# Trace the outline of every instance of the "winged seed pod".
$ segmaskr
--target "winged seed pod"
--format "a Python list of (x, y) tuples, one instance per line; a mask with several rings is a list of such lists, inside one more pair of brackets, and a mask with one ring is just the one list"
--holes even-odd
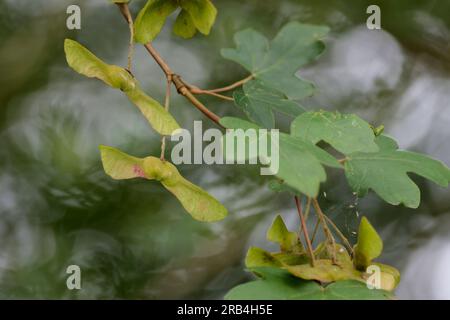
[(196, 34), (197, 30), (204, 35), (208, 35), (215, 21), (217, 14), (217, 10), (210, 0), (148, 0), (146, 4), (141, 10), (138, 15), (135, 22), (135, 41), (144, 44), (153, 41), (161, 31), (168, 17), (178, 9), (180, 10), (173, 27), (173, 32), (177, 35), (185, 39), (193, 37)]
[(174, 165), (167, 161), (163, 161), (158, 158), (150, 156), (145, 158), (139, 158), (128, 155), (117, 149), (106, 146), (100, 146), (101, 155), (104, 171), (114, 179), (118, 180), (136, 178), (142, 178), (158, 181), (179, 200), (182, 205), (193, 218), (200, 221), (211, 222), (221, 220), (226, 217), (228, 213), (226, 208), (218, 201), (204, 190), (187, 180), (182, 176)]
[(125, 93), (131, 102), (135, 104), (153, 128), (161, 135), (171, 135), (173, 131), (180, 128), (177, 122), (168, 111), (155, 100), (150, 97), (141, 89), (137, 80), (126, 70), (120, 66), (106, 64), (86, 48), (74, 40), (66, 39), (64, 45), (66, 57), (69, 66), (77, 72), (90, 78), (95, 78), (101, 80), (109, 86), (113, 88), (119, 89)]
[(359, 228), (357, 244), (354, 247), (354, 263), (355, 267), (359, 270), (365, 270), (370, 264), (372, 260), (378, 257), (381, 253), (383, 248), (383, 244), (382, 240), (376, 231), (370, 223), (366, 217), (362, 217)]

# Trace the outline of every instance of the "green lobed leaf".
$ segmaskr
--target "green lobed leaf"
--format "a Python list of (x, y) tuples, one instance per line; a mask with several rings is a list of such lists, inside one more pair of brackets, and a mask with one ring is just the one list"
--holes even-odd
[[(282, 267), (295, 265), (299, 265), (309, 263), (310, 259), (305, 251), (302, 251), (299, 250), (295, 252), (281, 252), (271, 253), (272, 257), (282, 264)], [(300, 249), (303, 250), (303, 246), (299, 246)]]
[(269, 49), (269, 41), (264, 35), (252, 29), (247, 29), (237, 32), (234, 36), (234, 41), (236, 45), (236, 49), (229, 48), (221, 50), (221, 55), (225, 58), (233, 61), (243, 66), (247, 70), (253, 74), (260, 69), (263, 63)]
[(277, 177), (281, 178), (286, 185), (291, 187), (308, 196), (313, 197), (317, 196), (321, 183), (326, 181), (326, 174), (323, 165), (331, 167), (340, 168), (341, 166), (336, 159), (326, 152), (308, 141), (282, 133), (280, 136), (279, 155), (280, 153), (280, 168)]
[(368, 289), (365, 283), (352, 280), (340, 281), (332, 283), (324, 287), (313, 281), (308, 281), (296, 278), (285, 271), (280, 269), (265, 267), (267, 268), (256, 268), (251, 270), (261, 278), (257, 280), (239, 285), (229, 291), (225, 297), (228, 300), (364, 300), (380, 300), (393, 299), (393, 295), (385, 290)]
[(332, 300), (389, 300), (394, 299), (394, 295), (390, 292), (384, 290), (368, 289), (366, 284), (359, 281), (349, 280), (344, 281), (340, 281), (332, 283), (325, 288), (326, 292), (322, 294), (323, 299)]
[(278, 259), (272, 256), (272, 254), (264, 250), (257, 247), (250, 247), (247, 253), (245, 260), (245, 265), (247, 268), (264, 267), (281, 267), (282, 265), (278, 260)]
[(298, 245), (298, 235), (294, 232), (290, 232), (287, 228), (283, 220), (280, 215), (277, 215), (267, 233), (267, 240), (274, 242), (279, 244), (281, 251), (293, 251)]
[(255, 129), (257, 130), (261, 128), (261, 127), (253, 123), (239, 118), (233, 117), (222, 117), (220, 120), (220, 124), (226, 128), (229, 129), (241, 129), (245, 130), (250, 129)]
[[(252, 269), (256, 268), (269, 267), (273, 270), (277, 268), (288, 272), (292, 275), (303, 280), (318, 281), (323, 284), (332, 282), (348, 280), (354, 280), (366, 283), (375, 279), (370, 278), (375, 269), (370, 270), (366, 268), (369, 265), (378, 267), (380, 279), (379, 285), (384, 290), (392, 291), (396, 287), (400, 280), (400, 273), (393, 267), (377, 263), (372, 263), (371, 260), (379, 255), (382, 249), (382, 241), (364, 217), (359, 231), (358, 244), (354, 249), (356, 257), (353, 259), (343, 245), (335, 243), (334, 248), (334, 256), (330, 251), (330, 245), (326, 242), (320, 243), (313, 252), (315, 258), (314, 262), (314, 266), (308, 255), (301, 246), (301, 250), (285, 250), (281, 252), (272, 253), (256, 247), (251, 247), (248, 252), (245, 260), (247, 268)], [(286, 228), (281, 218), (277, 217), (268, 232), (270, 240), (274, 240), (277, 242), (283, 242), (286, 238), (293, 242), (290, 238), (289, 232)], [(358, 265), (357, 261), (364, 261), (363, 265)], [(332, 256), (336, 258), (333, 263)]]
[(292, 194), (297, 195), (300, 193), (296, 190), (286, 185), (282, 180), (278, 179), (274, 179), (270, 181), (268, 185), (270, 190), (277, 192), (289, 192)]
[(261, 80), (251, 80), (243, 85), (242, 90), (237, 90), (233, 93), (235, 104), (242, 109), (248, 118), (264, 128), (273, 128), (275, 123), (273, 111), (277, 111), (294, 117), (304, 112), (304, 109), (298, 104), (292, 100), (288, 99), (285, 95), (277, 90), (265, 85)]
[[(370, 270), (366, 271), (366, 265), (359, 270), (355, 267), (354, 262), (345, 248), (339, 244), (335, 244), (336, 260), (335, 264), (331, 259), (331, 254), (328, 249), (328, 245), (324, 242), (318, 245), (314, 252), (315, 262), (313, 267), (311, 264), (311, 260), (304, 250), (287, 252), (288, 251), (272, 253), (256, 247), (252, 247), (248, 250), (245, 262), (247, 268), (251, 269), (265, 267), (278, 268), (286, 271), (297, 278), (325, 283), (348, 280), (355, 280), (367, 283), (373, 271)], [(377, 263), (369, 263), (372, 265), (378, 266), (380, 271), (380, 280), (379, 284), (382, 290), (392, 291), (396, 287), (400, 280), (400, 273), (393, 267)]]
[(148, 0), (145, 6), (141, 10), (138, 15), (134, 24), (135, 30), (135, 40), (141, 44), (145, 44), (154, 40), (154, 39), (160, 32), (163, 27), (168, 16), (174, 12), (178, 7), (178, 0)]
[(246, 255), (245, 264), (247, 268), (268, 267), (276, 267), (281, 268), (284, 266), (297, 265), (302, 264), (309, 263), (309, 259), (305, 252), (300, 252), (299, 250), (295, 252), (283, 252), (271, 253), (257, 247), (250, 247)]
[(324, 283), (351, 279), (354, 280), (363, 281), (363, 279), (360, 272), (354, 268), (351, 258), (346, 249), (341, 244), (335, 244), (336, 260), (337, 264), (333, 264), (330, 253), (325, 242), (321, 242), (316, 248), (314, 252), (315, 259), (315, 267), (311, 266), (310, 262), (294, 265), (284, 266), (286, 270), (295, 276), (307, 280), (316, 280)]
[[(278, 150), (279, 158), (279, 169), (276, 175), (279, 178), (288, 186), (298, 191), (311, 197), (317, 196), (321, 182), (326, 181), (326, 174), (323, 165), (341, 169), (341, 166), (337, 160), (328, 153), (310, 142), (298, 137), (294, 137), (284, 133), (280, 133), (278, 143), (273, 140), (274, 151)], [(224, 117), (219, 121), (223, 126), (230, 129), (260, 129), (257, 125), (241, 119), (236, 118)], [(229, 136), (227, 132), (225, 139)], [(270, 141), (269, 136), (266, 141)]]
[(406, 206), (412, 208), (417, 208), (420, 203), (420, 191), (418, 187), (408, 175), (408, 173), (414, 173), (432, 181), (443, 187), (447, 187), (450, 181), (450, 170), (446, 165), (441, 162), (422, 154), (407, 151), (397, 150), (397, 144), (390, 138), (385, 135), (381, 135), (376, 138), (376, 142), (380, 149), (378, 152), (370, 153), (358, 153), (350, 154), (345, 164), (345, 174), (351, 188), (360, 196), (364, 196), (370, 188), (377, 193), (380, 197), (390, 204), (397, 205), (402, 203)]
[(394, 151), (398, 149), (399, 147), (397, 143), (391, 136), (384, 134), (383, 135), (379, 135), (375, 140), (376, 143), (379, 147), (380, 151), (383, 150), (387, 151), (390, 150)]
[(142, 159), (130, 156), (115, 148), (104, 146), (100, 146), (101, 155), (104, 171), (114, 179), (128, 179), (138, 177), (150, 180), (157, 180), (178, 199), (187, 212), (191, 214), (194, 219), (209, 222), (221, 220), (228, 214), (227, 209), (219, 202), (205, 191), (182, 177), (175, 166), (169, 162), (155, 157), (147, 157)]
[(270, 43), (265, 36), (251, 29), (247, 29), (239, 32), (235, 35), (234, 40), (236, 44), (236, 49), (222, 49), (221, 53), (224, 58), (237, 62), (253, 74), (255, 78), (263, 81), (265, 85), (282, 93), (291, 99), (300, 99), (312, 95), (314, 89), (312, 84), (295, 76), (298, 69), (309, 62), (313, 61), (324, 49), (324, 45), (321, 40), (325, 37), (329, 29), (324, 26), (317, 26), (305, 24), (301, 24), (297, 22), (291, 22), (284, 26), (274, 39)]
[(257, 280), (245, 283), (237, 286), (228, 292), (225, 297), (226, 300), (281, 300), (300, 299), (304, 296), (317, 291), (317, 284), (311, 281), (306, 281), (295, 278), (285, 271), (280, 269), (268, 268), (256, 268), (252, 270), (262, 278)]
[[(336, 259), (339, 265), (340, 264), (352, 264), (350, 255), (349, 254), (345, 248), (345, 247), (340, 244), (335, 244)], [(329, 246), (328, 246), (326, 242), (322, 242), (315, 248), (314, 252), (314, 256), (319, 259), (331, 259), (332, 257), (328, 249)]]
[(113, 88), (119, 89), (124, 92), (127, 96), (138, 108), (153, 128), (159, 133), (163, 135), (170, 135), (176, 130), (180, 128), (178, 124), (171, 114), (164, 109), (158, 102), (144, 93), (140, 87), (136, 79), (126, 70), (118, 66), (106, 64), (86, 48), (77, 42), (66, 38), (64, 46), (66, 57), (69, 66), (77, 72), (90, 78), (97, 78)]
[(358, 233), (358, 238), (357, 243), (354, 248), (354, 264), (357, 269), (365, 271), (368, 265), (370, 265), (372, 260), (378, 257), (381, 253), (383, 248), (383, 244), (382, 240), (376, 231), (367, 219), (367, 218), (363, 216), (360, 223)]
[(375, 142), (375, 137), (374, 132), (369, 124), (354, 114), (342, 114), (338, 112), (330, 112), (321, 110), (321, 111), (303, 113), (294, 120), (291, 125), (291, 134), (298, 137), (308, 140), (315, 144), (321, 141), (325, 141), (343, 154), (349, 154), (357, 152), (375, 152), (380, 150)]
[(361, 273), (354, 269), (352, 263), (344, 263), (340, 265), (336, 265), (329, 259), (317, 259), (316, 258), (314, 268), (309, 263), (305, 264), (298, 265), (286, 266), (285, 269), (293, 275), (299, 278), (307, 280), (317, 280), (324, 283), (351, 279), (355, 280), (362, 281)]

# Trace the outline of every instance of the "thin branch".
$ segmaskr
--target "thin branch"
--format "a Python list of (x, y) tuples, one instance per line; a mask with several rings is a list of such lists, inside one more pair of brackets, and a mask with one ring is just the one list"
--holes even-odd
[(319, 218), (316, 222), (313, 232), (311, 239), (311, 243), (314, 243), (315, 238), (318, 230), (318, 228), (320, 224), (320, 220)]
[(144, 45), (147, 50), (151, 55), (166, 75), (166, 76), (171, 75), (173, 83), (177, 89), (177, 92), (182, 95), (187, 99), (198, 109), (203, 113), (210, 119), (220, 126), (220, 117), (211, 111), (192, 94), (188, 89), (185, 84), (178, 75), (174, 74), (172, 70), (150, 43)]
[(303, 215), (302, 210), (302, 208), (298, 197), (296, 196), (294, 197), (298, 213), (300, 218), (301, 224), (301, 228), (303, 229), (304, 237), (306, 242), (309, 255), (311, 260), (310, 261), (312, 267), (316, 266), (315, 265), (315, 259), (313, 250), (307, 229), (306, 222)]
[(132, 63), (134, 52), (134, 25), (132, 16), (130, 11), (128, 5), (127, 5), (123, 3), (117, 3), (117, 4), (119, 8), (126, 20), (128, 24), (130, 33), (130, 38), (128, 52), (128, 59), (127, 67), (128, 71), (132, 72)]
[(169, 66), (163, 59), (160, 55), (152, 45), (151, 43), (146, 43), (148, 44), (144, 44), (144, 46), (148, 52), (149, 52), (152, 57), (157, 63), (165, 74), (166, 76), (169, 75), (173, 75), (174, 73)]
[(254, 76), (253, 75), (249, 75), (249, 76), (230, 85), (220, 88), (204, 90), (205, 91), (216, 93), (229, 91), (238, 87), (253, 79)]
[(305, 221), (307, 221), (309, 217), (310, 210), (311, 204), (311, 197), (308, 197), (306, 206), (305, 215)]
[[(166, 111), (169, 111), (170, 105), (171, 86), (172, 80), (172, 76), (168, 75), (167, 78), (166, 87), (165, 102), (164, 106)], [(163, 135), (161, 141), (161, 154), (160, 159), (163, 161), (165, 161), (166, 138), (167, 137)]]
[(337, 264), (336, 255), (336, 245), (335, 240), (329, 228), (325, 219), (325, 215), (321, 209), (319, 204), (316, 198), (314, 198), (313, 201), (313, 205), (316, 212), (322, 225), (324, 232), (325, 235), (329, 244), (331, 244), (332, 250), (331, 248), (332, 262), (333, 264)]
[(230, 101), (234, 101), (235, 100), (231, 97), (227, 96), (221, 94), (206, 90), (204, 90), (197, 88), (193, 88), (189, 90), (194, 94), (204, 94), (213, 96), (226, 100)]
[(172, 78), (172, 81), (177, 89), (178, 93), (186, 97), (191, 103), (192, 104), (209, 118), (221, 127), (223, 127), (220, 123), (220, 117), (211, 111), (203, 104), (192, 94), (181, 80), (179, 76), (174, 74)]
[(324, 216), (328, 223), (332, 226), (335, 231), (339, 236), (342, 240), (345, 245), (348, 249), (352, 256), (353, 254), (353, 249), (349, 241), (339, 229), (336, 225), (328, 216), (324, 215)]
[[(180, 77), (173, 72), (169, 66), (160, 55), (152, 45), (151, 42), (143, 45), (160, 67), (167, 77), (170, 76), (174, 85), (177, 89), (177, 92), (182, 95), (194, 105), (198, 109), (203, 113), (210, 119), (220, 126), (222, 127), (219, 122), (220, 121), (220, 117), (211, 111), (192, 94), (187, 87)], [(127, 16), (126, 11), (128, 8), (128, 4), (123, 4), (119, 6), (119, 7), (122, 14), (127, 22), (129, 24), (129, 19)]]
[[(311, 202), (311, 197), (306, 197), (308, 198), (307, 201), (304, 217), (305, 221), (308, 221), (309, 216), (310, 212)], [(301, 236), (302, 230), (301, 228), (299, 233)], [(313, 242), (312, 240), (311, 242)]]

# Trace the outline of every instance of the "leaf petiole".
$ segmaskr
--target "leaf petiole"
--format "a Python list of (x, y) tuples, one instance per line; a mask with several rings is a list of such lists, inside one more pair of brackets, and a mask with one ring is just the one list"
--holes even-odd
[(128, 24), (130, 33), (130, 38), (128, 52), (127, 65), (127, 69), (131, 74), (132, 68), (132, 62), (134, 54), (134, 25), (130, 10), (129, 9), (128, 5), (125, 3), (116, 3), (120, 10), (124, 16)]
[(309, 236), (307, 228), (305, 219), (302, 212), (302, 208), (298, 196), (294, 197), (299, 217), (300, 217), (301, 227), (303, 230), (305, 240), (307, 245), (308, 253), (310, 257), (310, 263), (313, 268), (315, 265), (315, 259), (313, 250), (311, 242)]

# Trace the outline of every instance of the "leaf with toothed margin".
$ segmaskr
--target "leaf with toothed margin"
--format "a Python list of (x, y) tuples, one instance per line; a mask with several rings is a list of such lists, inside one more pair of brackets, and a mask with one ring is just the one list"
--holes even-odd
[(225, 297), (226, 300), (362, 300), (385, 300), (394, 298), (393, 294), (384, 290), (368, 289), (366, 284), (362, 282), (353, 280), (337, 281), (326, 286), (322, 286), (314, 281), (308, 281), (294, 277), (286, 271), (281, 269), (270, 267), (263, 267), (259, 268), (252, 268), (251, 270), (259, 279), (236, 286), (227, 293)]
[(97, 78), (113, 88), (119, 89), (125, 93), (131, 102), (135, 104), (153, 128), (161, 135), (170, 135), (176, 130), (180, 128), (178, 124), (171, 114), (164, 109), (158, 102), (144, 93), (140, 87), (136, 79), (126, 70), (118, 66), (106, 64), (78, 42), (66, 38), (64, 46), (66, 57), (69, 66), (77, 72), (90, 78)]
[(314, 88), (311, 83), (299, 78), (295, 74), (299, 68), (312, 61), (318, 57), (324, 50), (324, 45), (321, 40), (325, 37), (329, 30), (328, 27), (303, 24), (296, 22), (290, 22), (283, 27), (273, 40), (269, 43), (268, 39), (260, 33), (252, 29), (246, 29), (235, 34), (234, 41), (236, 45), (236, 49), (222, 49), (221, 53), (224, 58), (234, 61), (240, 64), (251, 73), (257, 79), (263, 81), (265, 85), (282, 93), (290, 99), (301, 99), (313, 94)]
[(274, 267), (283, 268), (284, 266), (306, 264), (304, 263), (309, 263), (309, 259), (306, 253), (302, 252), (281, 252), (271, 253), (257, 247), (250, 247), (247, 253), (245, 261), (245, 265), (248, 269), (260, 267)]
[(282, 180), (278, 179), (274, 179), (270, 181), (268, 185), (269, 189), (275, 192), (288, 192), (294, 195), (299, 195), (299, 191), (298, 191), (295, 189), (286, 185)]
[[(343, 245), (335, 243), (334, 248), (334, 256), (330, 249), (330, 245), (326, 242), (320, 243), (313, 252), (315, 259), (313, 267), (308, 254), (303, 250), (299, 251), (290, 249), (296, 246), (298, 240), (297, 235), (289, 232), (281, 218), (277, 216), (268, 232), (268, 239), (284, 245), (281, 252), (272, 253), (256, 247), (252, 247), (248, 250), (245, 261), (246, 267), (251, 270), (270, 267), (272, 273), (288, 272), (292, 275), (303, 280), (318, 281), (325, 283), (340, 281), (354, 280), (366, 284), (373, 272), (366, 268), (370, 264), (379, 268), (381, 278), (379, 284), (383, 290), (392, 291), (400, 281), (400, 273), (393, 267), (377, 263), (372, 263), (372, 259), (377, 257), (382, 252), (382, 242), (377, 233), (364, 216), (361, 222), (359, 230), (358, 242), (354, 249), (354, 261)], [(359, 261), (363, 260), (364, 264), (357, 267)], [(331, 259), (335, 256), (335, 262)]]
[(293, 275), (300, 278), (307, 280), (316, 280), (325, 283), (352, 279), (353, 280), (362, 281), (361, 273), (355, 269), (351, 263), (339, 265), (334, 264), (331, 259), (317, 259), (316, 258), (314, 268), (308, 263), (300, 265), (286, 266), (285, 269)]
[(369, 124), (354, 114), (342, 114), (338, 112), (331, 112), (322, 110), (313, 112), (306, 112), (297, 117), (291, 124), (291, 135), (300, 137), (310, 141), (315, 144), (321, 141), (327, 142), (337, 150), (344, 154), (348, 154), (358, 152), (375, 152), (380, 150), (375, 142), (375, 135)]
[[(284, 184), (298, 191), (311, 197), (317, 196), (319, 189), (320, 183), (326, 181), (326, 174), (323, 165), (336, 168), (342, 167), (337, 160), (324, 150), (316, 146), (310, 142), (301, 138), (291, 136), (284, 133), (279, 133), (279, 141), (272, 140), (269, 133), (267, 135), (268, 149), (272, 158), (277, 154), (279, 159), (279, 168), (275, 175), (282, 180)], [(255, 124), (238, 118), (224, 117), (219, 121), (226, 129), (241, 129), (245, 130), (252, 129), (262, 129)], [(227, 139), (234, 139), (234, 132), (227, 132), (224, 137), (224, 146)], [(224, 154), (227, 154), (227, 150), (224, 150)], [(272, 150), (275, 154), (272, 156)]]
[(281, 178), (286, 185), (297, 190), (306, 195), (312, 197), (317, 197), (321, 183), (326, 181), (326, 173), (323, 165), (336, 168), (342, 168), (337, 160), (324, 150), (305, 140), (291, 136), (287, 134), (281, 133), (279, 146), (280, 162), (279, 170), (277, 177)]
[(282, 267), (282, 263), (278, 261), (275, 257), (272, 256), (272, 254), (264, 250), (257, 247), (250, 247), (247, 253), (245, 260), (245, 265), (247, 268), (262, 267)]
[(264, 128), (273, 128), (275, 124), (274, 117), (274, 111), (276, 111), (291, 116), (296, 117), (305, 111), (298, 103), (288, 98), (282, 93), (277, 90), (265, 85), (261, 80), (251, 80), (243, 85), (242, 90), (237, 90), (233, 93), (235, 104), (244, 111), (248, 118)]
[(150, 180), (157, 180), (178, 199), (187, 212), (195, 219), (200, 221), (211, 222), (221, 220), (228, 214), (227, 210), (223, 205), (201, 188), (193, 184), (184, 178), (173, 164), (155, 157), (137, 158), (129, 155), (117, 149), (106, 146), (100, 146), (101, 157), (105, 172), (114, 179), (119, 179), (144, 178)]
[(395, 141), (391, 138), (385, 135), (380, 135), (375, 140), (380, 149), (378, 152), (366, 153), (356, 153), (348, 155), (345, 165), (345, 174), (348, 182), (352, 189), (360, 196), (365, 196), (370, 188), (387, 202), (394, 205), (403, 204), (408, 207), (413, 208), (417, 208), (420, 203), (420, 191), (418, 187), (408, 175), (408, 173), (414, 173), (434, 182), (443, 187), (447, 187), (450, 181), (450, 170), (446, 165), (439, 161), (422, 154), (407, 151), (399, 150)]

